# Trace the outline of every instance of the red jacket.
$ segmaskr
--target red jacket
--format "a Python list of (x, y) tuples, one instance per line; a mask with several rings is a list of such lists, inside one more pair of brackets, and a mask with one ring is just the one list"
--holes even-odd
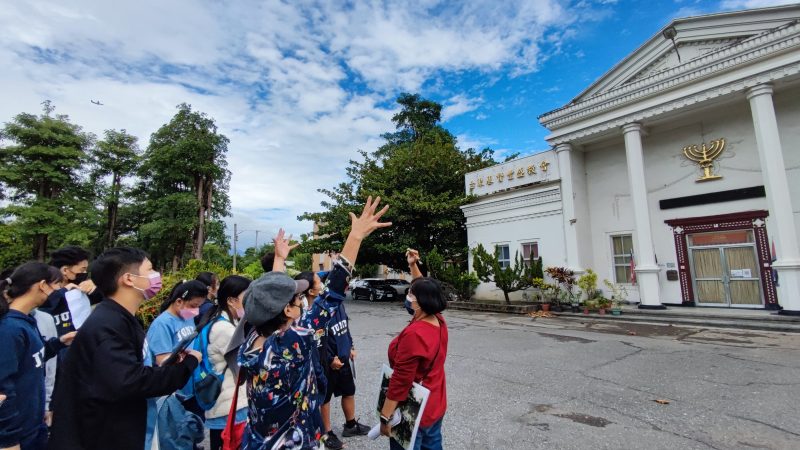
[(446, 383), (444, 366), (446, 358), (448, 341), (448, 332), (446, 323), (442, 315), (436, 314), (440, 324), (440, 328), (425, 321), (413, 321), (390, 343), (388, 354), (390, 365), (393, 370), (388, 389), (387, 396), (390, 400), (401, 402), (406, 400), (413, 381), (419, 382), (431, 391), (420, 425), (422, 427), (428, 427), (434, 424), (444, 416), (447, 406)]

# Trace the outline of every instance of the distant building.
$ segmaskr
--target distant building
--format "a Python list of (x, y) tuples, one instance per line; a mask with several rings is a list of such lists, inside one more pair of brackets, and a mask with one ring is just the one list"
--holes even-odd
[[(466, 190), (479, 198), (464, 208), (471, 248), (481, 243), (490, 250), (496, 247), (509, 262), (516, 254), (542, 256), (545, 266), (566, 266), (581, 272), (590, 267), (602, 278), (630, 286), (631, 298), (645, 308), (662, 308), (666, 305), (783, 309), (785, 313), (800, 314), (800, 227), (800, 4), (676, 19), (563, 107), (542, 115), (538, 120), (552, 132), (547, 138), (552, 150), (465, 175)], [(477, 298), (502, 298), (502, 293), (490, 284), (478, 287)]]

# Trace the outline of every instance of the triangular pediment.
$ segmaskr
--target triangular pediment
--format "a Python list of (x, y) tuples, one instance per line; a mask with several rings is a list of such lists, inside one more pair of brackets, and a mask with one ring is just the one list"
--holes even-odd
[[(800, 5), (787, 6), (740, 11), (677, 19), (670, 23), (575, 98), (571, 103), (582, 101), (632, 82), (638, 81), (726, 48), (788, 24), (800, 19)], [(664, 30), (675, 29), (674, 41), (665, 37)]]

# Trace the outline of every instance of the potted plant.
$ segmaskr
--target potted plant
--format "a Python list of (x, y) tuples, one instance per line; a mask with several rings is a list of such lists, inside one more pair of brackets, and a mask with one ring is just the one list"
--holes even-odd
[(597, 300), (598, 306), (598, 310), (599, 314), (604, 315), (605, 315), (607, 309), (611, 306), (611, 302), (610, 300), (603, 297), (602, 297)]
[(597, 289), (597, 274), (590, 269), (587, 269), (586, 273), (580, 276), (577, 281), (577, 285), (581, 288), (581, 291), (586, 294), (586, 300), (591, 301), (599, 296), (599, 292)]
[(622, 285), (615, 284), (604, 278), (604, 284), (609, 290), (612, 294), (611, 298), (612, 300), (612, 315), (621, 315), (621, 304), (626, 302), (628, 293), (626, 287)]
[(620, 302), (614, 299), (613, 295), (612, 297), (611, 306), (611, 311), (612, 315), (617, 316), (621, 315), (621, 311)]
[(539, 298), (541, 302), (541, 310), (546, 312), (550, 311), (550, 305), (551, 301), (550, 296), (553, 289), (553, 285), (545, 282), (543, 278), (534, 278), (532, 282), (533, 287), (539, 290)]
[(572, 313), (580, 313), (581, 311), (581, 304), (580, 300), (581, 296), (582, 296), (580, 291), (578, 291), (577, 293), (576, 291), (574, 298), (572, 299), (571, 310)]
[(573, 304), (574, 296), (573, 292), (575, 284), (575, 275), (573, 271), (563, 267), (548, 267), (545, 271), (549, 277), (553, 280), (554, 299), (556, 303), (553, 310), (561, 311), (561, 304)]
[(592, 311), (597, 309), (598, 305), (596, 300), (588, 300), (584, 302), (584, 314), (589, 314), (591, 310)]

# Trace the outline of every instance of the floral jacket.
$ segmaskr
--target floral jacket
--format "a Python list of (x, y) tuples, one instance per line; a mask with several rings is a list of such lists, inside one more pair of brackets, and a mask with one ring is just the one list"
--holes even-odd
[(312, 306), (296, 324), (283, 332), (279, 331), (268, 337), (262, 348), (248, 351), (258, 336), (254, 331), (240, 349), (239, 361), (248, 396), (248, 424), (244, 434), (242, 448), (249, 450), (316, 449), (324, 431), (319, 409), (325, 398), (324, 385), (324, 377), (317, 347), (318, 335), (323, 332), (334, 312), (345, 298), (345, 290), (351, 273), (344, 267), (337, 264), (328, 279), (325, 291), (315, 300)]

